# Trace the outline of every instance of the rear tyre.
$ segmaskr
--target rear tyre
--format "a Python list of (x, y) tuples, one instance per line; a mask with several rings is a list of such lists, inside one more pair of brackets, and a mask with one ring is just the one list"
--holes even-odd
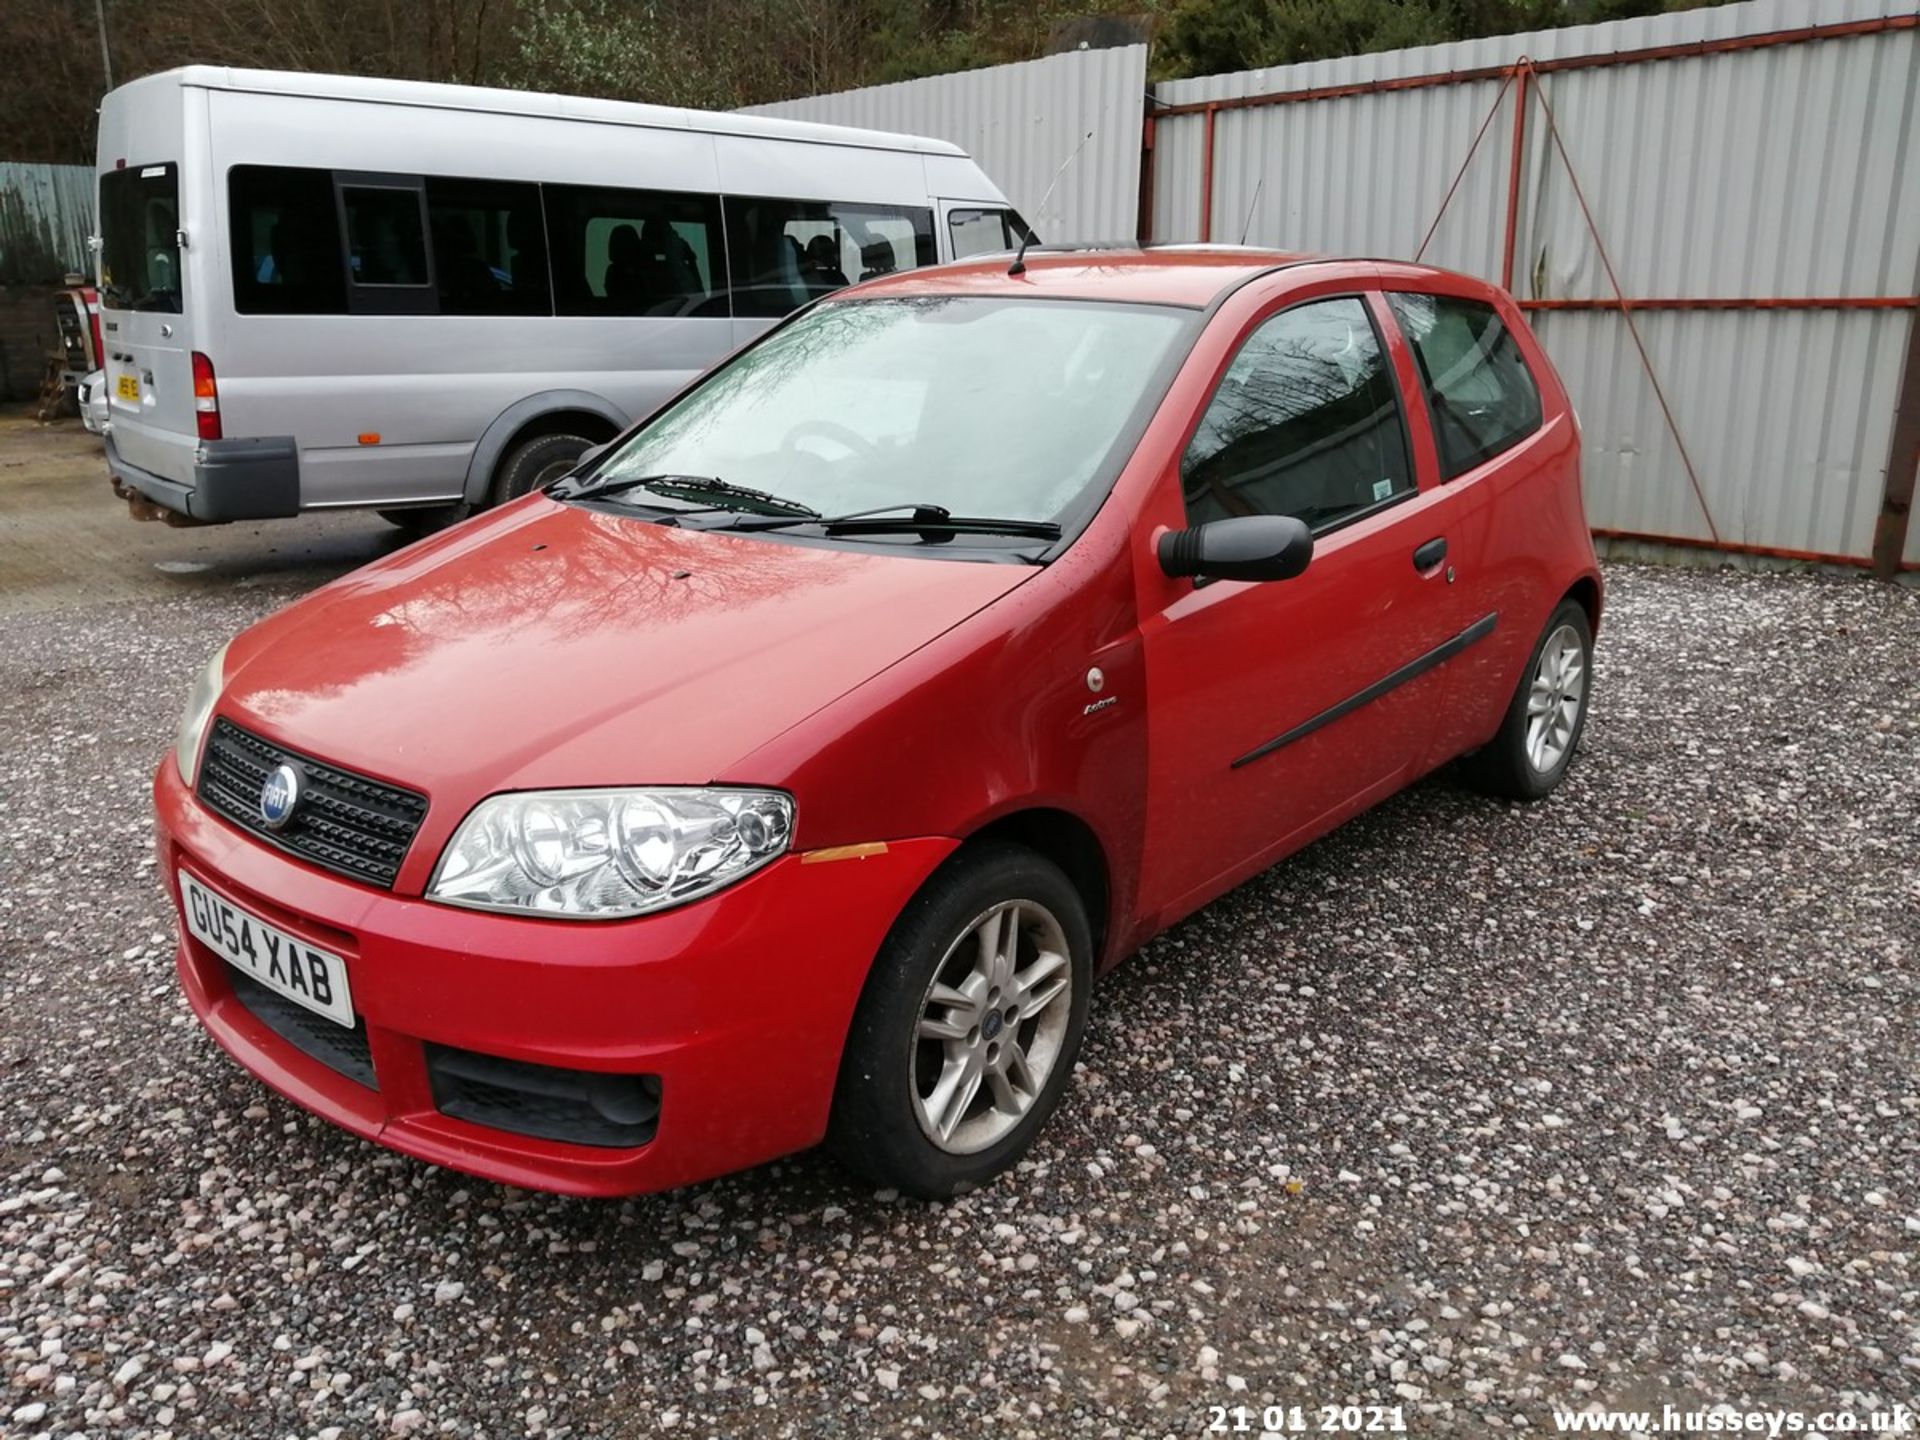
[(1527, 802), (1543, 799), (1559, 785), (1571, 762), (1584, 727), (1591, 685), (1593, 633), (1585, 610), (1577, 601), (1564, 599), (1549, 618), (1529, 658), (1499, 732), (1489, 744), (1466, 760), (1467, 777), (1482, 791), (1498, 797)]
[(587, 437), (571, 433), (555, 433), (536, 436), (513, 447), (497, 467), (490, 490), (489, 504), (498, 505), (519, 497), (561, 478), (576, 464), (582, 454), (597, 442)]
[(964, 849), (935, 874), (907, 907), (883, 945), (858, 1005), (840, 1069), (827, 1143), (842, 1163), (873, 1182), (927, 1199), (948, 1199), (987, 1182), (1021, 1157), (1068, 1086), (1084, 1030), (1092, 972), (1092, 936), (1081, 897), (1058, 867), (1025, 847), (997, 843)]

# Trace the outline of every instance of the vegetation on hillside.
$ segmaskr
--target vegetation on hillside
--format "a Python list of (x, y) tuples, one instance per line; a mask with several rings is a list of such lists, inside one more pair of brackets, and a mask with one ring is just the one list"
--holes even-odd
[[(1153, 36), (1156, 77), (1205, 74), (1680, 8), (1714, 0), (1010, 0), (103, 0), (115, 82), (191, 62), (350, 73), (539, 89), (721, 109), (1022, 59), (1047, 53), (1073, 23), (1090, 16), (1128, 19)], [(0, 54), (8, 57), (6, 85), (0, 88), (0, 160), (91, 161), (94, 110), (104, 84), (94, 0), (7, 0), (0, 8)]]

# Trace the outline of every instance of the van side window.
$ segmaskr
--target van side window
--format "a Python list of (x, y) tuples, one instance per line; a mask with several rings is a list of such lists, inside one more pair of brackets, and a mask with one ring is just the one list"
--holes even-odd
[(1414, 492), (1415, 486), (1395, 384), (1366, 306), (1358, 297), (1343, 297), (1302, 304), (1269, 318), (1249, 337), (1228, 367), (1183, 457), (1181, 471), (1188, 518), (1192, 525), (1234, 516), (1269, 514), (1297, 516), (1315, 530), (1327, 529)]
[(539, 186), (529, 183), (426, 177), (425, 184), (439, 313), (470, 315), (543, 315), (552, 313)]
[(1414, 350), (1425, 384), (1445, 477), (1450, 479), (1498, 455), (1538, 429), (1542, 421), (1541, 397), (1514, 338), (1492, 305), (1451, 296), (1396, 291), (1387, 296), (1396, 320)]
[(338, 314), (346, 312), (344, 269), (330, 170), (249, 165), (232, 167), (228, 176), (230, 214), (229, 243), (232, 261), (235, 311), (244, 314)]
[(547, 221), (557, 310), (564, 315), (693, 316), (727, 314), (717, 273), (722, 253), (718, 200), (708, 195), (550, 185), (545, 187)]
[(932, 212), (926, 209), (787, 199), (729, 198), (725, 204), (734, 314), (743, 317), (779, 317), (817, 297), (859, 281), (936, 262)]
[(1028, 228), (1014, 211), (991, 208), (956, 209), (948, 210), (947, 218), (954, 259), (1015, 249), (1028, 234)]
[(340, 191), (345, 214), (350, 276), (358, 286), (424, 286), (429, 282), (419, 191), (411, 186), (384, 186), (341, 184)]

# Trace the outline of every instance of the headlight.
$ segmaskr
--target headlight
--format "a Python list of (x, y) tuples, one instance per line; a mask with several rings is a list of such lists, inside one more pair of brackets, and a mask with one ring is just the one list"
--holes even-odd
[(455, 905), (566, 918), (614, 918), (649, 913), (705, 896), (736, 881), (786, 852), (792, 831), (795, 805), (785, 793), (758, 789), (662, 788), (503, 793), (483, 801), (464, 821), (443, 854), (427, 897)]
[(176, 765), (182, 781), (189, 787), (193, 786), (203, 737), (224, 682), (224, 667), (228, 646), (223, 644), (207, 663), (195, 681), (187, 701), (177, 734), (175, 750)]

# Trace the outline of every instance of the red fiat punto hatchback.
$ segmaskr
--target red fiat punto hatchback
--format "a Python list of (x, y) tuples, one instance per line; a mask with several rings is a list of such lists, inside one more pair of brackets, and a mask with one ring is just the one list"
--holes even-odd
[(522, 1186), (607, 1195), (682, 1185), (826, 1141), (873, 1181), (936, 1197), (977, 1185), (1019, 1158), (1069, 1085), (1095, 975), (1216, 896), (1455, 756), (1493, 793), (1534, 800), (1559, 784), (1581, 736), (1602, 589), (1582, 510), (1576, 422), (1553, 370), (1509, 297), (1483, 282), (1412, 265), (1214, 249), (1042, 253), (919, 271), (846, 290), (781, 324), (554, 485), (336, 581), (240, 635), (207, 664), (155, 785), (162, 869), (181, 916), (178, 968), (193, 1008), (222, 1047), (275, 1089), (351, 1131), (417, 1157)]

